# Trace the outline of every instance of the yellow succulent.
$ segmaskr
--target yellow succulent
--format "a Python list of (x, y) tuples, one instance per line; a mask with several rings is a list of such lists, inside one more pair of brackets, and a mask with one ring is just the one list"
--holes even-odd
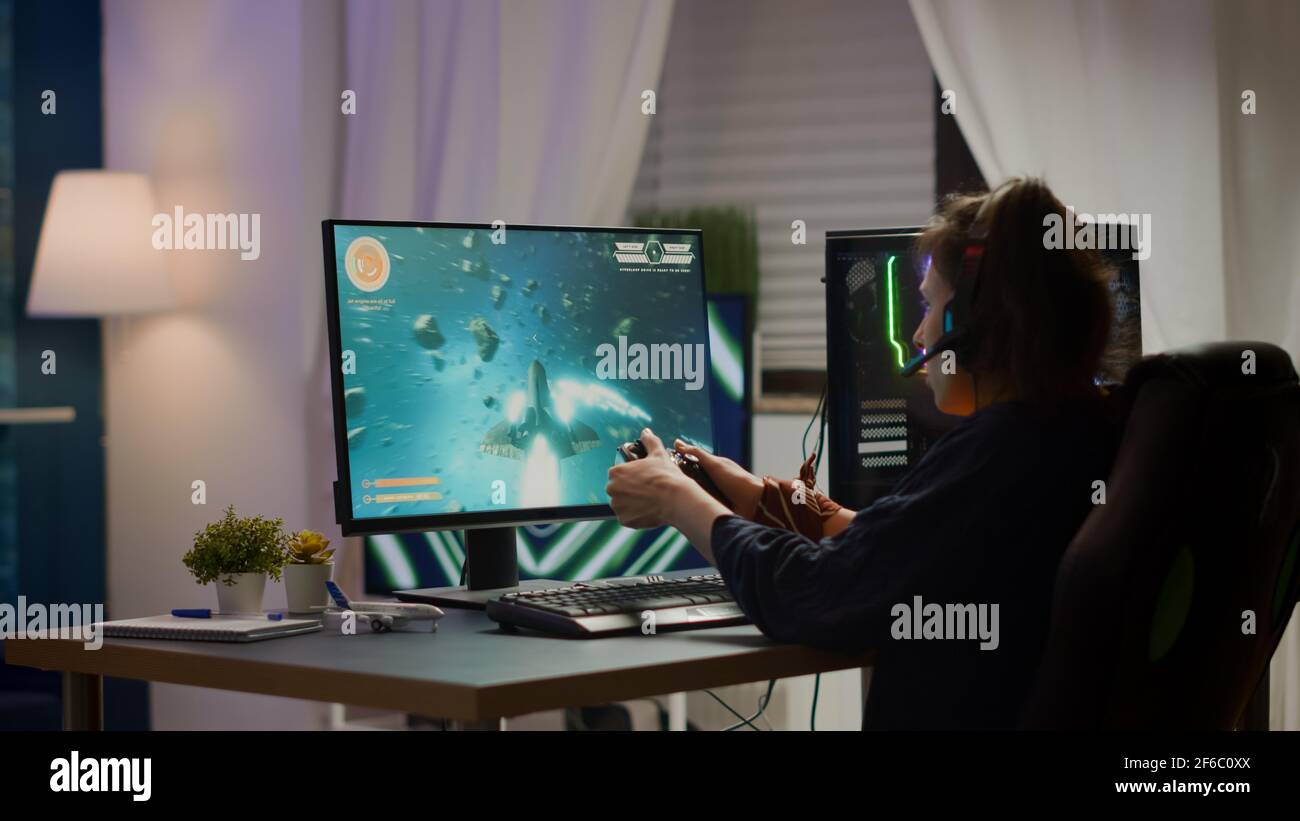
[(295, 533), (289, 541), (288, 548), (291, 562), (297, 564), (322, 564), (327, 562), (335, 551), (327, 548), (331, 541), (318, 532), (304, 529)]

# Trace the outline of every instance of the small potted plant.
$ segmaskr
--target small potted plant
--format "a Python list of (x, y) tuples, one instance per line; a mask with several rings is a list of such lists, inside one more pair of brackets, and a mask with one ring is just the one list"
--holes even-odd
[(293, 534), (288, 543), (288, 563), (283, 570), (288, 609), (292, 613), (310, 613), (322, 610), (329, 605), (329, 595), (325, 583), (331, 579), (334, 563), (330, 560), (335, 550), (327, 548), (331, 542), (320, 533), (305, 529)]
[(232, 504), (227, 508), (223, 518), (210, 524), (195, 534), (193, 546), (183, 557), (183, 563), (193, 574), (198, 584), (217, 583), (218, 606), (221, 613), (261, 613), (267, 575), (279, 581), (282, 566), (286, 563), (288, 537), (284, 531), (282, 519), (267, 519), (261, 516), (238, 517)]

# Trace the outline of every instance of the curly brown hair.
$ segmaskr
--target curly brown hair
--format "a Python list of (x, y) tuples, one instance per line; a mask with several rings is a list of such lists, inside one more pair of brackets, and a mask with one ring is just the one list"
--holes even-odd
[(972, 307), (968, 332), (958, 350), (958, 363), (977, 377), (993, 373), (1016, 398), (1047, 404), (1097, 392), (1094, 383), (1109, 341), (1112, 312), (1109, 283), (1116, 273), (1096, 250), (1046, 248), (1045, 238), (1047, 214), (1057, 213), (1069, 231), (1072, 224), (1065, 207), (1040, 178), (1012, 178), (990, 193), (948, 196), (917, 240), (918, 259), (929, 259), (938, 275), (954, 289), (972, 224), (987, 198), (994, 198), (981, 218), (987, 230), (979, 286)]

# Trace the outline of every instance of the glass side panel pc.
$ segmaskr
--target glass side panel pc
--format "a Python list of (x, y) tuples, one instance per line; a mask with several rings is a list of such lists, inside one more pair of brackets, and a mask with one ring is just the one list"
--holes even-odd
[[(828, 334), (828, 417), (830, 493), (840, 503), (860, 509), (886, 493), (958, 419), (938, 412), (922, 376), (901, 377), (901, 365), (916, 352), (910, 340), (925, 313), (918, 286), (930, 261), (918, 258), (912, 251), (921, 229), (912, 227), (827, 232), (826, 279)], [(1111, 344), (1096, 380), (1100, 384), (1121, 382), (1128, 368), (1141, 357), (1140, 283), (1138, 262), (1128, 250), (1104, 250), (1103, 255), (1116, 271), (1111, 283), (1114, 311)]]
[(615, 449), (648, 426), (670, 441), (674, 435), (711, 449), (708, 329), (703, 288), (702, 239), (698, 231), (382, 222), (325, 221), (324, 234), (338, 473), (336, 505), (344, 533), (377, 533), (608, 518), (607, 469), (619, 459)]
[(828, 232), (826, 247), (828, 405), (830, 494), (838, 501), (853, 508), (864, 506), (887, 492), (956, 420), (937, 411), (922, 378), (905, 378), (898, 372), (915, 351), (911, 339), (924, 314), (918, 287), (926, 265), (911, 252), (920, 228)]

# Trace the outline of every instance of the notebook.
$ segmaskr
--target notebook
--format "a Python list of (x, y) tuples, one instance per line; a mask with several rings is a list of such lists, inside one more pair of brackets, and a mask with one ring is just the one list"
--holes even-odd
[(164, 615), (99, 623), (104, 636), (115, 638), (135, 638), (204, 641), (249, 642), (313, 632), (321, 630), (321, 622), (313, 619), (285, 619), (277, 621), (249, 616), (214, 616), (210, 618), (189, 618)]

